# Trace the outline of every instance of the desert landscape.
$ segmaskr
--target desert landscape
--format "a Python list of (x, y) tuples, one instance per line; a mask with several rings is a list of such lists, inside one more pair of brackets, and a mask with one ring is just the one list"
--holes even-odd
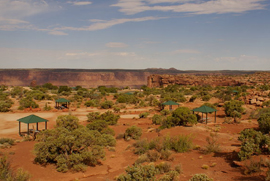
[[(23, 87), (1, 85), (1, 91), (0, 136), (1, 174), (4, 175), (5, 163), (9, 163), (9, 173), (14, 177), (21, 176), (21, 180), (38, 180), (42, 181), (57, 180), (173, 180), (196, 180), (195, 175), (200, 174), (197, 179), (221, 181), (226, 180), (269, 180), (269, 129), (270, 95), (269, 72), (259, 72), (259, 73), (235, 75), (168, 75), (160, 74), (150, 75), (144, 86), (138, 89), (132, 89), (126, 85), (122, 88), (101, 86), (94, 88), (85, 88), (79, 84), (73, 88), (65, 85), (59, 86), (50, 83), (38, 84)], [(77, 129), (81, 131), (79, 136), (71, 135), (71, 138), (75, 138), (88, 133), (95, 134), (96, 139), (101, 136), (104, 140), (98, 143), (98, 153), (94, 144), (89, 142), (87, 153), (95, 153), (96, 161), (92, 155), (92, 161), (85, 161), (70, 163), (72, 153), (66, 155), (67, 161), (61, 165), (59, 160), (43, 156), (52, 152), (53, 145), (45, 152), (46, 139), (52, 139), (47, 136), (51, 134), (60, 135), (54, 138), (59, 141), (63, 130), (69, 130), (68, 134)], [(46, 132), (44, 123), (38, 123), (40, 132), (27, 134), (27, 124), (21, 123), (22, 136), (19, 135), (19, 120), (32, 114), (48, 120)], [(216, 111), (204, 114), (192, 110), (203, 105), (210, 107)], [(66, 105), (55, 108), (58, 98), (64, 98), (70, 102)], [(163, 105), (168, 101), (173, 101), (179, 105)], [(36, 130), (36, 124), (29, 124), (30, 129)], [(254, 128), (253, 132), (243, 132)], [(85, 149), (80, 144), (79, 149)], [(75, 125), (77, 128), (69, 128)], [(36, 148), (38, 144), (43, 146)], [(46, 157), (47, 161), (42, 161)]]

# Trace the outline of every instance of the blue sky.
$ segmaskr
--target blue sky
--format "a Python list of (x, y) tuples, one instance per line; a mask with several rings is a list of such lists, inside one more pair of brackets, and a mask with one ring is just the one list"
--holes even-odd
[(181, 70), (270, 70), (270, 0), (264, 0), (91, 0), (87, 1), (73, 0), (0, 0), (0, 68), (68, 68), (91, 69), (114, 69), (175, 68)]

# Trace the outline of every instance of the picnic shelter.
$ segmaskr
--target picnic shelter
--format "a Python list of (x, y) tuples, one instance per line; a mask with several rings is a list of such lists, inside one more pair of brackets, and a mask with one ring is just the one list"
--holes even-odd
[(161, 104), (165, 106), (168, 105), (169, 105), (169, 109), (172, 110), (172, 106), (174, 105), (178, 105), (179, 108), (179, 103), (177, 103), (173, 101), (169, 100), (171, 101), (168, 101)]
[(194, 115), (194, 112), (201, 112), (202, 114), (202, 121), (203, 119), (203, 115), (205, 112), (206, 115), (206, 120), (205, 118), (206, 122), (207, 125), (208, 117), (208, 113), (216, 112), (215, 113), (215, 124), (216, 122), (216, 114), (217, 110), (213, 108), (203, 105), (204, 106), (202, 106), (198, 108), (196, 108), (192, 110)]
[(64, 98), (59, 98), (61, 99), (58, 99), (55, 101), (56, 105), (55, 107), (59, 109), (60, 107), (60, 109), (63, 108), (68, 108), (70, 103), (70, 101)]
[[(21, 132), (22, 134), (21, 129), (21, 123), (23, 123), (27, 124), (27, 133), (29, 136), (30, 131), (32, 132), (36, 131), (34, 132), (39, 132), (38, 125), (41, 122), (45, 122), (45, 129), (47, 129), (47, 124), (48, 120), (47, 120), (35, 115), (30, 115), (25, 117), (24, 117), (17, 120), (19, 123), (19, 133), (20, 137), (22, 135)], [(29, 124), (34, 124), (32, 123), (36, 123), (36, 128), (35, 130), (29, 129)]]

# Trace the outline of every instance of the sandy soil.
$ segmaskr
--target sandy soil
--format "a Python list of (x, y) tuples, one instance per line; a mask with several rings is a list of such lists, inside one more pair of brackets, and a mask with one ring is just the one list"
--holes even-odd
[[(194, 139), (193, 143), (202, 148), (206, 145), (206, 137), (209, 136), (211, 131), (218, 130), (218, 141), (221, 145), (221, 152), (217, 154), (211, 154), (207, 155), (203, 154), (201, 150), (193, 150), (187, 153), (173, 153), (174, 160), (170, 163), (174, 166), (181, 163), (183, 167), (183, 174), (180, 175), (180, 180), (187, 180), (197, 173), (205, 173), (216, 181), (255, 180), (263, 180), (262, 176), (257, 174), (250, 176), (243, 175), (242, 169), (233, 165), (232, 161), (236, 159), (236, 155), (239, 150), (240, 143), (237, 139), (240, 131), (246, 128), (258, 127), (256, 120), (248, 120), (246, 115), (244, 115), (240, 124), (222, 124), (224, 120), (224, 109), (218, 108), (216, 124), (214, 121), (214, 114), (207, 115), (211, 121), (209, 124), (199, 123), (195, 126), (191, 127), (176, 127), (169, 129), (165, 129), (158, 133), (150, 129), (159, 127), (153, 124), (150, 118), (138, 119), (139, 113), (153, 109), (153, 107), (136, 109), (132, 108), (127, 108), (125, 113), (120, 113), (120, 119), (116, 126), (111, 126), (115, 131), (116, 135), (123, 132), (132, 125), (136, 125), (142, 128), (143, 132), (142, 138), (151, 139), (161, 136), (171, 135), (172, 136), (182, 134), (186, 135), (191, 134)], [(112, 180), (118, 175), (124, 172), (126, 167), (132, 165), (139, 156), (135, 155), (131, 146), (135, 142), (132, 140), (130, 141), (118, 140), (114, 151), (110, 151), (106, 150), (106, 160), (101, 161), (101, 164), (95, 167), (88, 167), (87, 172), (71, 173), (73, 172), (63, 173), (57, 172), (54, 165), (49, 165), (45, 167), (33, 163), (35, 156), (33, 152), (35, 141), (19, 142), (14, 146), (8, 149), (1, 149), (0, 151), (9, 155), (12, 168), (22, 168), (27, 171), (32, 175), (32, 180), (49, 181), (53, 181), (57, 180), (62, 181), (78, 179), (84, 181), (88, 180), (99, 181)], [(87, 119), (86, 115), (90, 112), (98, 111), (103, 112), (107, 110), (99, 110), (95, 108), (89, 108), (83, 107), (70, 112), (53, 111), (43, 112), (29, 112), (17, 111), (6, 113), (0, 113), (0, 137), (7, 137), (14, 138), (18, 140), (23, 140), (18, 134), (18, 124), (17, 119), (34, 114), (49, 120), (48, 125), (48, 130), (54, 127), (56, 118), (60, 115), (72, 114), (78, 117), (83, 125), (87, 124)], [(200, 101), (195, 101), (195, 103), (186, 103), (180, 105), (194, 109), (205, 102)], [(205, 164), (210, 166), (207, 170), (201, 168)], [(27, 129), (26, 125), (22, 125), (22, 129)], [(42, 129), (44, 125), (41, 123), (39, 127)], [(156, 112), (151, 112), (151, 116)], [(212, 102), (217, 101), (211, 99)], [(216, 166), (211, 167), (212, 164)]]

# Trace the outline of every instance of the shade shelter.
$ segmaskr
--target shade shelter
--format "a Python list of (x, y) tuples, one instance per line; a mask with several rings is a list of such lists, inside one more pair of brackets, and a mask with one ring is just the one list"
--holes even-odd
[(61, 99), (57, 99), (56, 102), (55, 100), (56, 106), (54, 107), (59, 108), (62, 106), (65, 106), (63, 107), (68, 108), (70, 103), (70, 101), (64, 98), (59, 98)]
[(45, 122), (45, 129), (47, 129), (47, 124), (48, 120), (47, 120), (35, 115), (30, 115), (28, 116), (17, 120), (19, 123), (19, 135), (21, 135), (21, 122), (27, 124), (27, 133), (29, 136), (29, 124), (36, 123), (36, 131), (38, 131), (38, 123), (43, 122)]
[(178, 105), (179, 108), (179, 104), (175, 102), (170, 100), (171, 101), (168, 101), (161, 104), (165, 106), (168, 105), (169, 105), (169, 109), (172, 110), (172, 106), (174, 105)]
[(192, 110), (194, 115), (194, 112), (201, 112), (202, 114), (202, 120), (203, 118), (203, 113), (206, 113), (206, 125), (207, 123), (207, 119), (208, 113), (210, 113), (215, 112), (215, 124), (216, 122), (216, 113), (217, 110), (213, 108), (203, 105), (204, 106), (202, 106), (198, 108), (196, 108)]

